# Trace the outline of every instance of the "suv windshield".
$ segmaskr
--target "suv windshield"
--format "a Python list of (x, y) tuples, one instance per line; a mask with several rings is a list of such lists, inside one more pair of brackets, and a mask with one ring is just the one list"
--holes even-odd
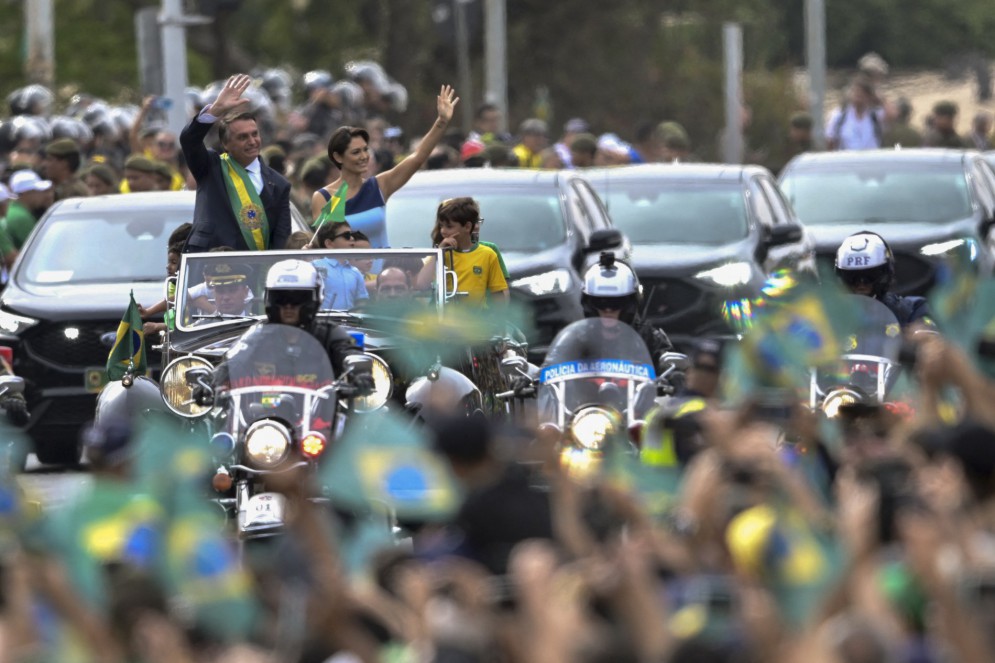
[(862, 164), (851, 163), (832, 168), (821, 165), (810, 170), (794, 169), (783, 178), (781, 186), (801, 220), (807, 225), (814, 225), (854, 222), (869, 222), (937, 223), (969, 217), (972, 213), (968, 183), (960, 163), (904, 164), (897, 162)]
[(167, 240), (171, 233), (181, 224), (190, 220), (190, 209), (163, 210), (143, 210), (139, 216), (132, 210), (106, 212), (99, 215), (66, 215), (50, 217), (37, 229), (37, 233), (23, 257), (16, 277), (19, 282), (32, 285), (100, 283), (123, 283), (137, 281), (163, 281), (165, 274)]
[(625, 233), (633, 244), (675, 243), (717, 245), (746, 236), (748, 227), (746, 204), (739, 182), (712, 182), (706, 183), (661, 179), (640, 181), (609, 179), (599, 190), (615, 226)]
[(430, 239), (438, 206), (443, 200), (461, 195), (472, 195), (479, 204), (483, 221), (481, 239), (494, 241), (499, 244), (502, 252), (516, 252), (533, 253), (557, 246), (565, 242), (565, 225), (558, 195), (555, 189), (550, 188), (548, 192), (532, 193), (510, 188), (483, 192), (476, 190), (469, 192), (414, 189), (407, 187), (391, 197), (387, 206), (387, 220), (389, 241), (392, 247), (428, 247), (432, 244)]

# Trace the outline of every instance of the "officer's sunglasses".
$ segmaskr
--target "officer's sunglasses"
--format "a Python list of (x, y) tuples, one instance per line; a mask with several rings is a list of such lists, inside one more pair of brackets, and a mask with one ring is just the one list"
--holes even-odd
[(609, 310), (620, 311), (622, 308), (622, 304), (618, 298), (595, 297), (591, 297), (589, 300), (592, 307), (596, 310), (602, 311)]

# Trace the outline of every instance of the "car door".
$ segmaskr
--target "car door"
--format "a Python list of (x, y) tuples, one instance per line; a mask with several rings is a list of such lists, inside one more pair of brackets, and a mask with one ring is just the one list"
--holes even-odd
[[(983, 211), (984, 218), (991, 219), (995, 216), (995, 172), (990, 165), (981, 157), (972, 159), (971, 168), (971, 182)], [(980, 239), (987, 253), (995, 259), (995, 229), (989, 225), (988, 230)]]
[[(573, 180), (572, 184), (579, 198), (580, 203), (584, 208), (591, 223), (592, 231), (613, 229), (614, 225), (608, 212), (603, 202), (588, 181), (578, 178)], [(628, 260), (631, 256), (631, 245), (627, 237), (622, 233), (623, 242), (620, 249), (616, 250), (616, 256), (621, 259)]]
[(775, 256), (771, 256), (771, 251), (765, 250), (763, 246), (769, 237), (775, 224), (775, 217), (773, 208), (764, 191), (761, 182), (762, 178), (758, 174), (750, 177), (748, 186), (749, 200), (752, 211), (752, 215), (757, 226), (755, 230), (757, 237), (756, 255), (762, 259), (760, 266), (765, 273), (769, 273), (775, 269), (777, 251), (773, 252)]

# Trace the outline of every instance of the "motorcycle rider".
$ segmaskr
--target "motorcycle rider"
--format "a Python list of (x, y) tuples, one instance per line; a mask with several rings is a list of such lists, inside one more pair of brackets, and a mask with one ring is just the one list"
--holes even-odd
[(846, 238), (838, 249), (835, 264), (836, 274), (851, 293), (871, 297), (883, 303), (895, 316), (903, 329), (916, 323), (930, 327), (934, 326), (926, 299), (915, 296), (902, 296), (889, 291), (894, 284), (895, 266), (894, 256), (887, 242), (878, 234), (868, 231), (862, 231)]
[[(337, 324), (316, 319), (323, 298), (323, 281), (312, 263), (303, 260), (287, 259), (273, 264), (268, 271), (265, 283), (264, 301), (267, 321), (260, 324), (276, 323), (303, 329), (315, 337), (326, 351), (336, 375), (342, 375), (345, 369), (345, 357), (362, 354), (352, 337)], [(352, 373), (350, 381), (361, 395), (373, 392), (375, 384), (371, 373)], [(225, 364), (221, 364), (215, 372), (214, 384), (221, 384), (227, 379)], [(207, 399), (203, 390), (195, 389), (195, 397), (200, 401)]]
[(581, 301), (586, 317), (619, 320), (634, 328), (644, 341), (656, 366), (663, 353), (672, 350), (673, 346), (665, 332), (639, 317), (638, 310), (642, 297), (642, 290), (634, 271), (627, 265), (617, 261), (613, 252), (602, 252), (598, 264), (589, 268), (584, 275)]

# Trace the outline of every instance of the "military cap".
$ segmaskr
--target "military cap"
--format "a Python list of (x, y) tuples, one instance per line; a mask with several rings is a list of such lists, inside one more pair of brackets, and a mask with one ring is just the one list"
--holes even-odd
[(286, 152), (280, 145), (268, 145), (260, 151), (260, 155), (267, 164), (273, 157), (279, 158), (286, 158)]
[(790, 126), (794, 128), (805, 129), (811, 129), (813, 125), (813, 118), (808, 112), (800, 111), (793, 114), (790, 119)]
[(598, 148), (598, 141), (597, 137), (589, 133), (581, 133), (574, 137), (569, 146), (571, 150), (581, 153), (585, 153), (594, 154)]
[(167, 163), (157, 160), (152, 160), (152, 172), (162, 177), (171, 181), (173, 176), (173, 171)]
[(74, 154), (79, 155), (80, 151), (79, 147), (76, 142), (69, 138), (60, 138), (47, 144), (44, 149), (45, 155), (63, 158), (68, 157)]
[(671, 136), (676, 136), (681, 137), (688, 142), (690, 142), (687, 132), (682, 125), (675, 121), (665, 121), (658, 124), (657, 131), (661, 138), (666, 139)]
[(958, 112), (958, 107), (956, 103), (947, 100), (943, 100), (936, 103), (933, 108), (933, 114), (940, 116), (955, 116)]
[(124, 164), (124, 168), (142, 172), (152, 173), (156, 172), (153, 160), (138, 154), (128, 157)]
[(113, 170), (107, 165), (100, 163), (96, 163), (89, 166), (84, 173), (86, 175), (92, 175), (98, 178), (110, 186), (117, 186), (118, 183), (117, 178)]
[(251, 276), (251, 268), (247, 265), (242, 263), (223, 261), (212, 262), (205, 267), (204, 272), (205, 280), (208, 286), (225, 285), (244, 283)]

